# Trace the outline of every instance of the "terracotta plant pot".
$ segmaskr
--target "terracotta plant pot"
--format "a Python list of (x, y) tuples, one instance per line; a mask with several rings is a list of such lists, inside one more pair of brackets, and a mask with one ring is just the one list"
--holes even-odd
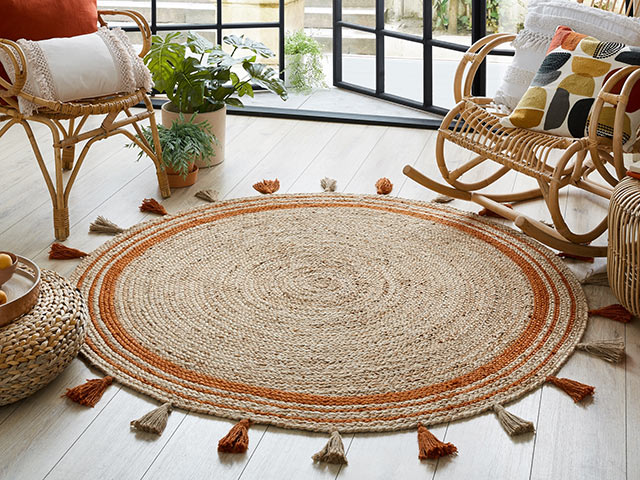
[(186, 177), (183, 177), (173, 169), (170, 167), (165, 167), (166, 169), (169, 184), (171, 188), (181, 188), (191, 186), (195, 184), (198, 178), (198, 174), (199, 170), (198, 166), (194, 163), (191, 167), (189, 172)]
[[(196, 165), (200, 168), (205, 168), (219, 164), (224, 161), (225, 151), (226, 113), (226, 106), (221, 109), (213, 112), (201, 113), (197, 114), (194, 120), (195, 123), (201, 123), (206, 120), (209, 124), (212, 132), (219, 143), (213, 145), (215, 156), (210, 157), (209, 162), (204, 159), (196, 159)], [(175, 120), (179, 120), (179, 112), (170, 110), (170, 102), (166, 102), (162, 107), (161, 113), (162, 117), (161, 124), (169, 129)], [(186, 120), (190, 119), (193, 114), (185, 113), (183, 115)]]

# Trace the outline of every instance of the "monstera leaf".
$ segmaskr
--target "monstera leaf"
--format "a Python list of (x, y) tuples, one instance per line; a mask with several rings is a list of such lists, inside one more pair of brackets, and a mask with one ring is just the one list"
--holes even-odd
[(205, 103), (205, 84), (210, 78), (210, 72), (205, 68), (201, 66), (197, 59), (190, 57), (186, 57), (181, 63), (174, 73), (175, 83), (175, 90), (172, 92), (167, 91), (167, 95), (173, 104), (182, 112), (186, 112), (191, 113), (197, 111), (199, 107)]
[(244, 49), (249, 50), (256, 54), (261, 56), (264, 58), (272, 58), (275, 54), (267, 46), (260, 42), (249, 39), (244, 37), (244, 35), (240, 36), (233, 35), (229, 35), (224, 37), (223, 41), (227, 44), (236, 48), (237, 49)]
[(209, 53), (218, 48), (210, 41), (204, 37), (197, 33), (189, 31), (187, 34), (187, 39), (186, 44), (189, 49), (195, 54), (199, 55), (203, 55)]
[(173, 77), (176, 67), (184, 60), (186, 52), (185, 46), (174, 41), (181, 34), (176, 32), (169, 34), (164, 38), (155, 34), (152, 38), (152, 45), (149, 53), (145, 56), (144, 61), (151, 72), (156, 89), (161, 92), (167, 92), (173, 89), (174, 84)]
[(244, 62), (243, 67), (250, 77), (252, 82), (263, 87), (276, 94), (285, 101), (288, 97), (288, 95), (283, 82), (279, 78), (275, 70), (267, 65), (248, 62)]

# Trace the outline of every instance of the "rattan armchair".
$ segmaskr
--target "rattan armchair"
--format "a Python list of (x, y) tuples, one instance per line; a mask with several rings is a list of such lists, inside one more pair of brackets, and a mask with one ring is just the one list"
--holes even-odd
[[(493, 34), (482, 39), (469, 48), (459, 64), (454, 81), (454, 93), (457, 104), (444, 119), (438, 132), (436, 148), (436, 161), (446, 185), (429, 178), (410, 166), (403, 168), (405, 174), (422, 185), (441, 194), (459, 199), (476, 202), (494, 213), (511, 220), (525, 233), (551, 247), (577, 256), (606, 256), (608, 247), (588, 245), (607, 230), (606, 216), (590, 231), (578, 233), (571, 230), (565, 220), (560, 204), (560, 191), (571, 185), (588, 193), (609, 200), (612, 194), (613, 188), (625, 174), (622, 146), (624, 113), (632, 88), (640, 79), (640, 67), (625, 67), (611, 77), (599, 93), (591, 114), (597, 119), (604, 105), (610, 105), (616, 108), (613, 140), (597, 136), (597, 122), (591, 122), (587, 137), (577, 139), (563, 137), (517, 128), (505, 128), (498, 122), (503, 115), (491, 97), (473, 97), (471, 92), (475, 75), (490, 51), (515, 39), (513, 34)], [(510, 171), (515, 171), (536, 179), (539, 187), (523, 191), (503, 194), (478, 192), (494, 183)], [(504, 202), (519, 202), (540, 197), (544, 199), (553, 221), (553, 226), (519, 213), (517, 208), (508, 208)], [(450, 142), (473, 152), (475, 157), (454, 169), (449, 167), (445, 158), (445, 142)], [(596, 5), (592, 0), (590, 7), (606, 9), (621, 15), (630, 15), (640, 9), (632, 9), (633, 4), (622, 0), (603, 0)], [(460, 179), (487, 161), (491, 161), (500, 165), (495, 171), (478, 175), (472, 179)], [(615, 85), (628, 76), (620, 94), (611, 93)], [(634, 153), (640, 152), (640, 141), (633, 146)], [(599, 174), (599, 179), (589, 178), (595, 171)]]
[[(161, 164), (162, 156), (153, 107), (147, 93), (142, 89), (126, 94), (119, 94), (70, 102), (54, 102), (30, 95), (23, 91), (27, 76), (25, 56), (18, 44), (12, 41), (0, 39), (0, 49), (7, 53), (13, 64), (16, 75), (13, 83), (0, 78), (0, 98), (5, 102), (0, 104), (0, 138), (14, 125), (23, 125), (51, 197), (53, 208), (54, 231), (56, 239), (63, 240), (69, 236), (69, 212), (68, 208), (70, 192), (89, 150), (94, 143), (117, 134), (123, 134), (140, 147), (155, 163), (161, 195), (165, 198), (171, 195), (166, 173)], [(54, 158), (54, 178), (50, 175), (29, 122), (42, 123), (50, 129), (53, 138)], [(147, 54), (151, 44), (151, 31), (143, 16), (133, 11), (102, 10), (97, 13), (100, 26), (108, 26), (103, 17), (119, 15), (130, 17), (136, 24), (142, 35), (143, 43), (140, 58)], [(17, 97), (22, 97), (38, 105), (38, 112), (28, 117), (21, 114), (18, 107)], [(155, 149), (142, 137), (139, 122), (147, 119), (150, 123), (154, 140)], [(87, 119), (93, 115), (105, 115), (100, 127), (83, 131)], [(129, 109), (142, 102), (146, 107), (146, 111), (133, 114)], [(75, 146), (82, 141), (86, 142), (76, 159)], [(72, 170), (65, 184), (62, 170)], [(132, 126), (138, 137), (128, 130), (127, 126)]]

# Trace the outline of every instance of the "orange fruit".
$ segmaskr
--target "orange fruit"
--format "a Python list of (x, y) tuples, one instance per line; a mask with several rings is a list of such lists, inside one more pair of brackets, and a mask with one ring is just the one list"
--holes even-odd
[(6, 293), (4, 291), (0, 290), (0, 305), (7, 303), (8, 298), (7, 297)]
[(4, 269), (12, 266), (13, 265), (13, 261), (12, 257), (7, 254), (2, 253), (4, 254), (0, 254), (0, 269)]

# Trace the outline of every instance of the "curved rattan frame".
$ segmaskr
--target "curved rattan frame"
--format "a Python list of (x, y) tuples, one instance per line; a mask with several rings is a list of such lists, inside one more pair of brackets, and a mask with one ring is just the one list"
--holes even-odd
[[(454, 96), (457, 104), (444, 119), (438, 132), (436, 148), (436, 161), (443, 178), (450, 185), (444, 185), (425, 176), (410, 166), (403, 168), (405, 174), (422, 185), (441, 194), (477, 203), (499, 215), (511, 220), (527, 234), (553, 248), (578, 256), (607, 256), (607, 247), (589, 245), (607, 230), (607, 216), (589, 231), (582, 233), (572, 231), (565, 220), (560, 204), (560, 191), (571, 185), (609, 201), (615, 186), (625, 173), (622, 145), (624, 114), (632, 88), (640, 79), (640, 66), (625, 67), (611, 77), (601, 89), (594, 104), (593, 116), (598, 117), (605, 104), (616, 108), (613, 140), (597, 136), (597, 122), (591, 122), (587, 137), (574, 139), (517, 128), (505, 128), (498, 123), (504, 114), (491, 98), (472, 96), (472, 85), (479, 68), (489, 53), (501, 45), (513, 41), (516, 35), (499, 33), (483, 38), (470, 47), (458, 65), (454, 82)], [(513, 169), (537, 180), (538, 188), (509, 194), (481, 193), (477, 191), (489, 186)], [(504, 205), (503, 202), (519, 202), (540, 197), (544, 199), (553, 221), (553, 227), (524, 215)], [(476, 157), (452, 170), (446, 163), (444, 146), (447, 141), (474, 152)], [(621, 0), (590, 1), (590, 6), (604, 9), (623, 15), (638, 14), (640, 2), (636, 0), (628, 4)], [(498, 163), (501, 168), (474, 181), (462, 181), (461, 177), (488, 160)], [(623, 77), (627, 78), (619, 95), (612, 93), (613, 88)], [(590, 179), (589, 175), (597, 171), (606, 184)], [(554, 150), (563, 152), (558, 160), (552, 158)], [(633, 152), (640, 153), (640, 140), (633, 147)]]
[[(13, 83), (0, 78), (0, 97), (6, 104), (0, 104), (0, 139), (13, 125), (23, 125), (50, 194), (53, 207), (54, 234), (57, 240), (65, 240), (69, 234), (69, 195), (81, 167), (91, 147), (95, 142), (119, 134), (125, 135), (145, 152), (155, 164), (161, 194), (165, 199), (171, 195), (167, 177), (161, 162), (162, 155), (153, 106), (143, 88), (132, 93), (120, 94), (71, 102), (56, 102), (33, 96), (22, 90), (27, 78), (26, 59), (18, 43), (0, 38), (0, 48), (8, 55), (16, 73)], [(149, 50), (151, 43), (151, 32), (148, 24), (142, 15), (137, 12), (122, 10), (100, 10), (97, 15), (100, 25), (107, 26), (104, 16), (122, 15), (129, 17), (136, 23), (142, 35), (142, 49), (138, 56), (143, 57)], [(54, 151), (54, 177), (50, 175), (29, 122), (45, 124), (51, 132)], [(21, 97), (38, 105), (38, 112), (30, 117), (20, 114), (16, 97)], [(142, 137), (139, 122), (149, 119), (154, 141), (155, 149)], [(88, 118), (93, 115), (106, 115), (99, 128), (82, 131)], [(141, 102), (145, 104), (146, 111), (134, 114), (129, 109)], [(76, 144), (86, 141), (76, 159)], [(63, 176), (63, 170), (71, 170), (71, 174), (65, 184)], [(132, 126), (137, 136), (126, 128)]]

